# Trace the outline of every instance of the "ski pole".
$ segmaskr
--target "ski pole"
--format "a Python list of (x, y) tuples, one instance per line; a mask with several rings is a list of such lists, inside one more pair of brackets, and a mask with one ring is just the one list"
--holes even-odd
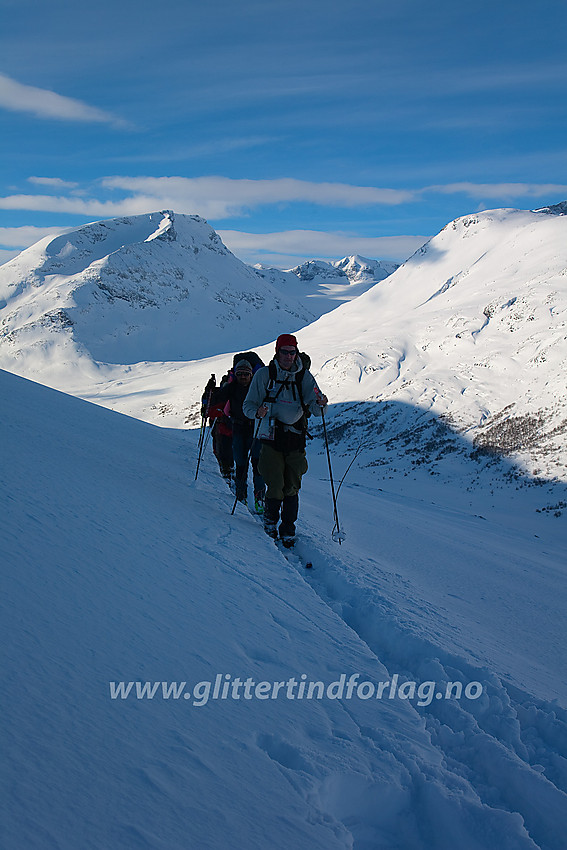
[(338, 499), (341, 487), (348, 473), (362, 450), (365, 436), (363, 435), (354, 455), (341, 479), (339, 483), (338, 487), (336, 491), (336, 497), (338, 501)]
[(196, 470), (195, 475), (195, 482), (198, 476), (202, 454), (203, 452), (205, 440), (203, 439), (205, 434), (206, 429), (205, 424), (206, 420), (206, 416), (210, 406), (210, 402), (212, 394), (212, 388), (208, 394), (206, 406), (205, 411), (202, 415), (202, 420), (198, 446), (198, 458)]
[(203, 454), (204, 454), (208, 445), (209, 439), (212, 434), (212, 432), (214, 428), (214, 423), (209, 426), (209, 427), (206, 432), (206, 433), (203, 446)]
[[(250, 448), (247, 454), (246, 466), (245, 467), (247, 476), (254, 441), (256, 440), (260, 425), (262, 420), (258, 419), (255, 429), (253, 437), (251, 443)], [(231, 511), (231, 515), (235, 515), (234, 514), (238, 500), (238, 495), (236, 495), (233, 506)], [(235, 487), (236, 485), (236, 478), (235, 480)]]
[(195, 481), (197, 480), (203, 451), (205, 441), (201, 441), (200, 447), (199, 449), (197, 465), (195, 475)]
[[(337, 504), (331, 462), (325, 419), (324, 408), (321, 408), (323, 429), (326, 451), (328, 463), (333, 504), (335, 524), (333, 528), (332, 536), (341, 546), (343, 536), (340, 530), (339, 520), (337, 508)], [(336, 528), (337, 533), (336, 538), (334, 533)]]
[(198, 445), (198, 453), (200, 454), (201, 450), (202, 450), (206, 419), (206, 414), (202, 414), (201, 418), (201, 422), (199, 438)]

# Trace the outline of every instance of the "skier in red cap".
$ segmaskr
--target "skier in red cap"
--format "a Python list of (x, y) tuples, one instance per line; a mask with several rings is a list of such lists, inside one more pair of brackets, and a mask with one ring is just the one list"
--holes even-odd
[(299, 501), (298, 497), (302, 477), (308, 467), (305, 450), (308, 414), (321, 416), (328, 400), (319, 390), (314, 378), (299, 355), (296, 337), (290, 334), (282, 334), (277, 338), (275, 356), (268, 366), (262, 368), (256, 372), (243, 405), (243, 412), (248, 418), (260, 420), (257, 436), (261, 443), (261, 448), (258, 469), (267, 487), (264, 508), (264, 528), (271, 537), (277, 538), (280, 519), (279, 536), (285, 546), (292, 546), (295, 541), (295, 526), (298, 514)]

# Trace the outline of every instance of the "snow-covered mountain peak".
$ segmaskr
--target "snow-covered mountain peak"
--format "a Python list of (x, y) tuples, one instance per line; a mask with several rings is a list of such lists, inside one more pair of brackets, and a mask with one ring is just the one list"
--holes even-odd
[(320, 279), (336, 281), (345, 277), (344, 272), (336, 267), (331, 263), (319, 260), (309, 260), (289, 270), (292, 273), (298, 277), (301, 281), (310, 282), (316, 279)]
[[(93, 222), (74, 229), (66, 229), (59, 235), (54, 237), (48, 236), (36, 243), (0, 268), (0, 285), (11, 286), (16, 275), (37, 285), (48, 276), (54, 274), (66, 276), (82, 273), (92, 264), (105, 258), (130, 245), (151, 241), (156, 238), (176, 238), (173, 212), (165, 211), (141, 215)], [(189, 216), (197, 226), (209, 228), (205, 220)]]
[(281, 293), (228, 251), (215, 231), (201, 217), (164, 212), (101, 221), (46, 238), (0, 268), (0, 306), (3, 310), (0, 342), (4, 351), (2, 362), (8, 369), (16, 358), (23, 373), (34, 375), (38, 362), (23, 364), (33, 350), (41, 352), (61, 344), (75, 346), (76, 356), (106, 363), (130, 363), (142, 361), (188, 360), (222, 351), (268, 341), (275, 333), (303, 326), (316, 316), (295, 296)]
[(368, 259), (355, 255), (337, 261), (309, 260), (287, 271), (255, 265), (254, 269), (257, 275), (264, 280), (268, 281), (281, 292), (305, 299), (308, 305), (318, 317), (336, 308), (338, 304), (350, 301), (358, 297), (370, 288), (390, 275), (399, 265), (392, 262)]
[(555, 215), (567, 215), (567, 201), (563, 201), (556, 204), (545, 207), (535, 210), (535, 212), (545, 213)]
[[(100, 222), (42, 241), (0, 269), (0, 367), (173, 427), (192, 421), (202, 386), (212, 371), (223, 374), (230, 352), (267, 345), (261, 356), (271, 357), (273, 339), (281, 332), (297, 331), (302, 348), (310, 353), (322, 387), (333, 401), (337, 427), (369, 427), (370, 451), (376, 451), (377, 417), (405, 410), (382, 429), (391, 437), (402, 429), (418, 452), (422, 432), (410, 423), (429, 416), (423, 439), (442, 422), (448, 446), (459, 432), (475, 447), (519, 452), (533, 474), (566, 477), (567, 461), (559, 438), (567, 429), (565, 386), (567, 317), (567, 215), (551, 211), (493, 210), (460, 217), (449, 224), (392, 274), (377, 283), (355, 277), (384, 264), (355, 255), (333, 263), (312, 260), (292, 272), (248, 267), (236, 259), (202, 218), (165, 212)], [(357, 403), (370, 412), (368, 419), (348, 413)]]
[(391, 262), (371, 259), (356, 255), (352, 255), (337, 261), (310, 260), (289, 270), (302, 281), (307, 282), (355, 284), (362, 283), (374, 283), (383, 280), (397, 269), (399, 264)]
[[(427, 413), (430, 425), (424, 434), (420, 462), (439, 454), (431, 437), (441, 421), (467, 436), (471, 446), (519, 455), (533, 473), (565, 478), (567, 462), (561, 438), (567, 431), (567, 400), (564, 377), (567, 366), (567, 217), (515, 210), (495, 210), (462, 217), (449, 224), (388, 279), (312, 325), (303, 346), (309, 350), (328, 396), (371, 405), (374, 426), (379, 414), (387, 419), (388, 401), (406, 405), (409, 417), (400, 417), (415, 451), (420, 441), (417, 421)], [(390, 441), (401, 427), (391, 420), (384, 431)], [(352, 419), (353, 429), (366, 419)], [(375, 442), (378, 431), (370, 433), (369, 442)], [(445, 428), (451, 452), (454, 442)]]
[(371, 281), (379, 281), (384, 279), (391, 274), (399, 267), (399, 263), (371, 259), (357, 255), (353, 255), (332, 263), (335, 268), (343, 271), (351, 282)]

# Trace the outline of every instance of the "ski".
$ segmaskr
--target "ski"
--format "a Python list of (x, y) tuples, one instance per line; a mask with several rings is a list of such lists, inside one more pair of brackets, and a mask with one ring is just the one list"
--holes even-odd
[[(264, 532), (266, 535), (272, 539), (276, 547), (287, 560), (291, 563), (295, 563), (301, 566), (305, 569), (313, 569), (313, 562), (310, 560), (306, 560), (299, 555), (296, 548), (297, 537), (292, 541), (286, 545), (281, 538), (272, 536)], [(240, 502), (245, 506), (252, 517), (263, 526), (263, 515), (257, 511), (256, 506), (252, 508), (247, 501)]]
[(275, 539), (273, 538), (277, 548), (290, 563), (297, 563), (306, 569), (313, 569), (313, 562), (309, 560), (305, 560), (300, 556), (295, 548), (296, 541), (287, 545), (279, 538)]

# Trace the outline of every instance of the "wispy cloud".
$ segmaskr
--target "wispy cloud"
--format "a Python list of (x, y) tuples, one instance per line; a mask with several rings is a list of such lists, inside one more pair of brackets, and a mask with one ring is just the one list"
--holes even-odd
[(85, 216), (107, 218), (124, 215), (134, 215), (154, 211), (154, 199), (146, 198), (130, 198), (124, 201), (110, 202), (75, 197), (44, 195), (31, 195), (19, 194), (0, 198), (0, 209), (11, 210), (29, 210), (41, 212), (68, 213)]
[(246, 208), (278, 203), (305, 202), (326, 206), (354, 207), (372, 205), (395, 205), (414, 200), (412, 191), (325, 182), (318, 183), (290, 178), (263, 180), (240, 179), (212, 176), (197, 178), (167, 177), (154, 178), (150, 177), (112, 177), (103, 181), (103, 185), (107, 188), (133, 192), (160, 200), (162, 206), (172, 206), (182, 211), (178, 206), (197, 208), (207, 205), (219, 210), (215, 217), (225, 217), (243, 214)]
[[(136, 215), (162, 209), (171, 209), (179, 213), (196, 214), (212, 220), (242, 217), (260, 208), (272, 205), (308, 203), (314, 205), (339, 209), (384, 206), (388, 207), (423, 201), (425, 196), (433, 194), (447, 195), (462, 194), (481, 202), (505, 203), (521, 198), (530, 199), (534, 198), (567, 197), (567, 185), (548, 183), (489, 183), (457, 182), (410, 189), (395, 189), (326, 182), (319, 183), (289, 178), (266, 180), (235, 179), (224, 177), (185, 178), (181, 177), (116, 177), (105, 178), (90, 187), (89, 192), (78, 184), (57, 178), (31, 177), (29, 181), (46, 189), (63, 190), (55, 194), (17, 194), (0, 197), (0, 209), (61, 213), (104, 218), (126, 215)], [(111, 198), (116, 193), (121, 193), (123, 197)], [(92, 195), (107, 195), (104, 199)]]
[(423, 193), (432, 192), (444, 194), (464, 194), (476, 199), (492, 199), (501, 200), (519, 198), (536, 198), (559, 195), (567, 195), (567, 185), (561, 184), (500, 183), (483, 183), (460, 182), (443, 185), (428, 186)]
[(32, 176), (28, 178), (28, 182), (29, 182), (35, 185), (45, 186), (49, 188), (65, 190), (63, 189), (73, 189), (78, 188), (79, 184), (75, 182), (68, 181), (58, 178)]
[(422, 236), (369, 237), (358, 236), (353, 233), (297, 230), (260, 234), (231, 230), (218, 230), (219, 234), (229, 249), (239, 257), (250, 263), (264, 263), (273, 264), (281, 268), (286, 268), (308, 259), (335, 259), (354, 254), (383, 259), (404, 260), (416, 251), (430, 237)]
[(60, 227), (49, 227), (22, 226), (18, 227), (0, 227), (0, 245), (6, 247), (12, 247), (22, 249), (31, 245), (45, 237), (59, 234), (70, 228)]
[(564, 89), (567, 72), (567, 62), (549, 62), (545, 63), (525, 62), (511, 65), (478, 66), (470, 69), (470, 73), (455, 74), (444, 71), (443, 80), (449, 89), (449, 93), (473, 93), (498, 90), (520, 90), (525, 93), (526, 88), (543, 90), (558, 86)]
[(40, 118), (78, 122), (103, 123), (123, 128), (127, 127), (127, 123), (109, 113), (78, 100), (61, 95), (49, 90), (23, 84), (3, 74), (0, 74), (0, 108), (12, 111), (30, 113)]
[(280, 137), (273, 135), (252, 135), (237, 137), (214, 137), (200, 143), (190, 144), (181, 139), (177, 139), (174, 145), (166, 150), (162, 148), (157, 149), (153, 148), (145, 152), (137, 151), (130, 151), (122, 155), (109, 155), (106, 161), (117, 163), (149, 163), (158, 162), (163, 166), (164, 162), (184, 161), (220, 155), (272, 145), (281, 141)]
[[(184, 178), (180, 177), (140, 178), (113, 177), (102, 180), (98, 190), (128, 192), (128, 196), (115, 201), (65, 195), (49, 195), (17, 194), (0, 198), (0, 209), (46, 211), (105, 217), (140, 214), (169, 207), (179, 213), (196, 214), (212, 219), (231, 218), (241, 216), (251, 209), (272, 204), (304, 202), (323, 206), (354, 207), (377, 205), (396, 205), (415, 199), (412, 191), (334, 183), (318, 183), (293, 179), (257, 180), (235, 179), (220, 177)], [(61, 188), (60, 183), (54, 182), (52, 188)]]

